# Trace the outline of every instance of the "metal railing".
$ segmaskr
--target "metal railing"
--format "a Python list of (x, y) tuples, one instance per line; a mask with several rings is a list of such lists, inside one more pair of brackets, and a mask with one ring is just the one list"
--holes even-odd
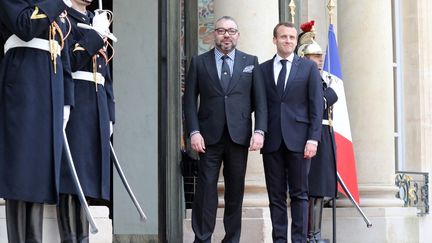
[(395, 185), (399, 188), (399, 192), (396, 193), (396, 197), (402, 199), (405, 207), (417, 207), (419, 216), (423, 216), (429, 213), (429, 174), (426, 172), (397, 171), (396, 171)]
[(185, 151), (182, 151), (182, 157), (181, 166), (183, 178), (184, 193), (185, 207), (187, 209), (191, 209), (193, 203), (194, 197), (196, 190), (196, 186), (198, 178), (198, 165), (199, 161), (196, 157), (195, 159), (195, 154), (190, 154)]

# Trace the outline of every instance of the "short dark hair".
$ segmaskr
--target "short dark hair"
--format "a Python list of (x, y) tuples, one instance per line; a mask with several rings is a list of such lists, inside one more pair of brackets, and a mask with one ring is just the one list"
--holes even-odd
[(283, 26), (291, 28), (295, 28), (294, 24), (290, 22), (281, 22), (279, 23), (274, 27), (273, 32), (273, 37), (277, 37), (277, 31), (280, 26)]
[(219, 18), (215, 21), (215, 25), (216, 27), (216, 23), (222, 20), (229, 20), (233, 22), (234, 22), (238, 29), (238, 25), (236, 21), (233, 17), (229, 16), (223, 16)]

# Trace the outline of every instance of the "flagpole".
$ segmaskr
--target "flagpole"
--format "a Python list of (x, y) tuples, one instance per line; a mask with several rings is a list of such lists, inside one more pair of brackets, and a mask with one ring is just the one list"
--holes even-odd
[[(329, 0), (328, 4), (327, 5), (328, 12), (329, 16), (329, 21), (330, 25), (333, 25), (334, 16), (335, 12), (336, 5), (334, 1), (335, 0)], [(329, 49), (330, 48), (327, 48), (328, 53), (326, 55), (328, 66), (328, 75), (331, 76), (330, 72), (331, 68), (330, 56)]]
[(329, 0), (329, 3), (328, 1), (327, 7), (329, 11), (329, 18), (330, 24), (333, 24), (334, 10), (336, 6), (335, 2), (333, 1), (335, 0)]
[[(333, 239), (333, 243), (336, 243), (336, 197), (333, 198), (332, 207), (332, 227)], [(329, 16), (329, 26), (333, 25), (333, 21), (334, 9), (336, 6), (335, 2), (333, 0), (329, 0), (328, 4), (327, 5)], [(330, 70), (331, 70), (330, 54), (329, 43), (327, 46), (327, 51), (326, 55), (328, 67), (327, 74), (329, 81), (329, 86), (330, 86), (332, 79)], [(336, 151), (334, 148), (333, 151), (336, 155)], [(333, 141), (333, 147), (336, 146), (334, 145), (335, 141)]]
[(360, 207), (354, 199), (352, 195), (346, 186), (343, 180), (340, 176), (338, 172), (337, 173), (337, 177), (338, 181), (347, 195), (349, 199), (356, 208), (360, 214), (363, 218), (366, 224), (367, 228), (373, 227), (371, 222), (364, 213)]
[[(346, 194), (346, 195), (351, 201), (365, 221), (368, 228), (372, 227), (372, 224), (363, 212), (348, 189), (338, 171), (337, 174), (337, 179), (342, 188)], [(334, 28), (333, 24), (336, 5), (334, 0), (329, 0), (327, 5), (329, 17), (329, 40), (330, 42), (330, 33), (333, 32), (331, 40), (335, 40), (334, 32)], [(327, 75), (331, 82), (332, 78), (331, 59), (330, 43), (328, 43), (327, 51), (326, 55), (327, 71)], [(333, 238), (333, 243), (337, 242), (336, 241), (336, 227), (335, 206), (335, 201), (333, 201)], [(334, 148), (335, 153), (337, 148)], [(338, 63), (335, 64), (338, 66)], [(332, 144), (335, 146), (335, 143)]]

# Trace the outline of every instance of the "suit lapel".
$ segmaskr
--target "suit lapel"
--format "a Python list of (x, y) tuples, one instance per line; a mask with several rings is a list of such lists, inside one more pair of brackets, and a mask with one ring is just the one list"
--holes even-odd
[(236, 50), (234, 63), (233, 70), (233, 74), (228, 86), (227, 93), (231, 92), (231, 91), (236, 84), (239, 80), (242, 73), (243, 68), (245, 67), (246, 57), (244, 54), (237, 50)]
[(213, 49), (208, 52), (206, 57), (205, 60), (205, 66), (208, 73), (210, 77), (212, 82), (214, 85), (218, 90), (223, 92), (223, 88), (220, 81), (218, 76), (217, 71), (216, 63), (214, 53), (214, 49)]
[(273, 90), (277, 95), (277, 90), (276, 83), (274, 77), (274, 60), (276, 56), (277, 55), (274, 55), (270, 62), (269, 61), (266, 69), (268, 77), (270, 77), (270, 79), (268, 79), (270, 82), (270, 88), (271, 86)]
[(292, 63), (290, 71), (285, 88), (284, 92), (283, 97), (287, 94), (287, 92), (290, 87), (292, 81), (296, 76), (297, 70), (298, 72), (300, 58), (296, 55), (295, 55)]

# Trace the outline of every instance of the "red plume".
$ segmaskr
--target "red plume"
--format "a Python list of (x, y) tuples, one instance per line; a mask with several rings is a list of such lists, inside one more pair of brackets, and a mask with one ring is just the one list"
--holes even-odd
[(301, 28), (303, 32), (310, 32), (312, 29), (314, 25), (315, 21), (313, 20), (311, 20), (311, 21), (303, 23), (304, 24), (301, 24), (300, 28)]

